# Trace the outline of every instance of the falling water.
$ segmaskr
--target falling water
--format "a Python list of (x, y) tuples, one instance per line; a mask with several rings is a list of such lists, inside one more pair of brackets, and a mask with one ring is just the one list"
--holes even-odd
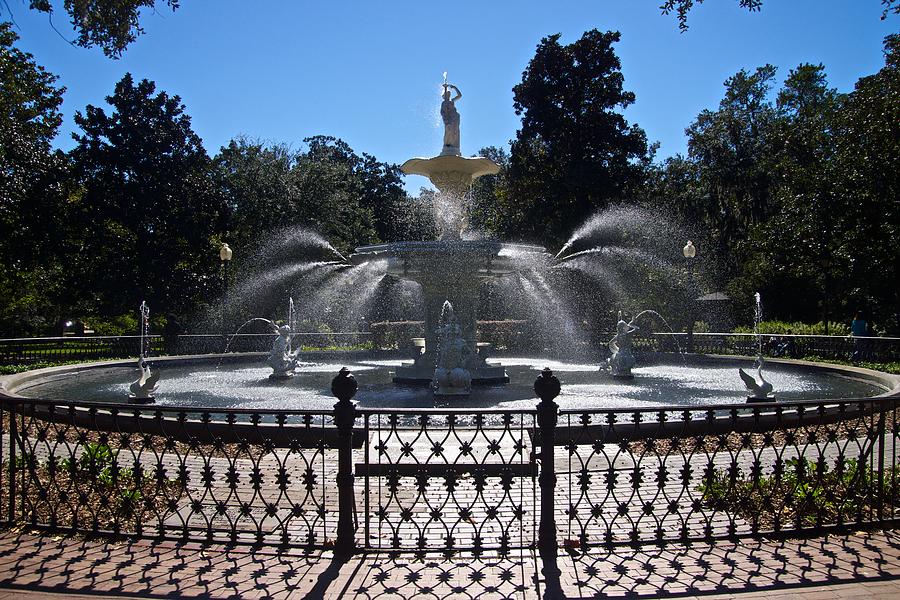
[(149, 355), (149, 343), (148, 339), (149, 335), (150, 318), (150, 310), (145, 300), (141, 304), (139, 307), (140, 323), (140, 341), (139, 356), (146, 359)]
[(762, 321), (763, 311), (761, 295), (758, 291), (754, 295), (755, 299), (754, 322), (754, 333), (756, 337), (758, 352), (758, 356), (762, 358), (763, 352), (762, 336), (759, 330)]

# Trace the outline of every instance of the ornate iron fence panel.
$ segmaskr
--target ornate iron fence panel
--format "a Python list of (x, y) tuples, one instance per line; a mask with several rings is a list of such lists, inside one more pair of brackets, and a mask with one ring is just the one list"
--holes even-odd
[(227, 410), (205, 412), (149, 405), (56, 402), (0, 396), (0, 520), (62, 530), (235, 543), (390, 550), (508, 550), (536, 545), (547, 548), (698, 540), (778, 533), (804, 534), (835, 527), (900, 524), (898, 397), (845, 400), (601, 411), (558, 411), (552, 400), (560, 389), (541, 385), (545, 400), (534, 410), (358, 410), (349, 402), (356, 384), (331, 412)]
[(710, 407), (679, 409), (591, 412), (561, 411), (556, 443), (564, 447), (556, 459), (558, 505), (564, 514), (556, 520), (563, 545), (571, 548), (607, 544), (698, 540), (789, 531), (817, 531), (827, 527), (876, 523), (900, 517), (896, 399), (872, 399), (853, 401)]
[(363, 528), (360, 532), (363, 547), (376, 549), (435, 550), (472, 550), (476, 552), (489, 548), (505, 552), (512, 548), (533, 546), (536, 539), (536, 466), (533, 455), (532, 439), (536, 425), (534, 411), (388, 411), (362, 410), (364, 436), (368, 441), (355, 468), (358, 493), (362, 495)]
[(3, 487), (10, 520), (61, 530), (99, 532), (165, 538), (325, 547), (334, 542), (336, 526), (333, 435), (329, 412), (231, 411), (190, 413), (165, 407), (5, 400), (3, 424), (9, 436), (3, 445), (8, 481)]

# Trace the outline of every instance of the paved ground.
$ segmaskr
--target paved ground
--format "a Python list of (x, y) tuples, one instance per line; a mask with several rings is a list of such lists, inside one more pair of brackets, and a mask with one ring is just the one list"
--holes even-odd
[(330, 553), (280, 552), (275, 548), (230, 547), (139, 540), (113, 542), (9, 530), (0, 532), (0, 599), (142, 597), (225, 598), (229, 597), (337, 599), (488, 598), (719, 597), (805, 600), (815, 598), (900, 598), (900, 534), (893, 532), (852, 533), (805, 540), (750, 540), (636, 549), (595, 550), (583, 555), (560, 554), (558, 579), (540, 574), (541, 561), (529, 550), (503, 557), (488, 554), (447, 557), (440, 554), (414, 555), (366, 554), (339, 561)]

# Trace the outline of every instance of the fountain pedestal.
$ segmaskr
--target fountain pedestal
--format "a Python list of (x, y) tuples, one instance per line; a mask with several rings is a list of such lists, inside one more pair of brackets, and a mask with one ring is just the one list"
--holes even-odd
[(402, 242), (357, 248), (349, 260), (357, 265), (371, 260), (386, 260), (388, 273), (398, 278), (420, 283), (425, 301), (425, 350), (413, 361), (398, 367), (394, 381), (400, 383), (427, 385), (431, 383), (436, 363), (437, 333), (444, 302), (448, 300), (452, 304), (462, 335), (468, 346), (469, 361), (466, 367), (471, 373), (473, 385), (506, 383), (510, 380), (501, 364), (486, 360), (484, 352), (479, 352), (476, 338), (477, 302), (480, 284), (486, 279), (502, 276), (545, 263), (550, 258), (543, 247), (517, 244), (508, 244), (493, 240), (442, 240), (427, 242)]

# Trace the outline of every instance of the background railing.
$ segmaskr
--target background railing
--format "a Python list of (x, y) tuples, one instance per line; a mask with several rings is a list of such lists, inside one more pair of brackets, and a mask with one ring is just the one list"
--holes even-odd
[(549, 561), (549, 550), (607, 545), (700, 540), (774, 534), (818, 532), (833, 528), (895, 525), (900, 517), (897, 398), (578, 411), (557, 409), (558, 382), (546, 370), (534, 387), (543, 397), (533, 410), (433, 410), (359, 409), (350, 402), (356, 387), (332, 385), (338, 401), (333, 411), (190, 410), (173, 407), (50, 401), (0, 396), (0, 503), (3, 521), (60, 530), (191, 540), (258, 543), (351, 550), (507, 550), (536, 546)]
[[(694, 333), (692, 343), (694, 352), (704, 354), (722, 354), (757, 355), (761, 339), (763, 354), (767, 356), (788, 358), (817, 357), (835, 359), (883, 362), (900, 361), (900, 337), (864, 337), (776, 334), (760, 334), (759, 338), (755, 334), (743, 333)], [(687, 348), (687, 335), (683, 333), (669, 334), (657, 333), (652, 336), (640, 338), (648, 349), (671, 351), (679, 347), (683, 350)]]
[[(0, 364), (27, 364), (39, 362), (50, 362), (111, 359), (137, 357), (140, 351), (140, 336), (86, 336), (79, 337), (23, 338), (0, 339)], [(186, 334), (175, 336), (151, 335), (147, 340), (151, 355), (184, 355), (221, 353), (227, 348), (229, 352), (265, 352), (270, 351), (275, 334), (238, 334), (234, 336), (214, 334)], [(294, 333), (291, 340), (296, 346), (312, 349), (366, 349), (371, 347), (371, 334), (364, 332), (334, 332), (330, 333)]]
[[(693, 333), (693, 352), (704, 354), (756, 355), (762, 339), (763, 355), (788, 358), (816, 357), (835, 359), (880, 362), (900, 362), (900, 338), (762, 334), (759, 338), (752, 334), (728, 333)], [(0, 339), (0, 364), (28, 364), (32, 363), (125, 358), (138, 356), (141, 339), (137, 336), (88, 336), (83, 337), (25, 338)], [(233, 337), (216, 334), (185, 334), (177, 336), (151, 335), (149, 341), (151, 355), (184, 355), (221, 353), (227, 348), (229, 352), (268, 352), (275, 334), (239, 334)], [(308, 349), (398, 351), (397, 343), (382, 345), (383, 335), (376, 332), (334, 332), (330, 333), (297, 333), (292, 336), (294, 344)], [(686, 333), (635, 335), (633, 342), (636, 351), (659, 352), (687, 351), (688, 346)], [(534, 342), (517, 344), (514, 340), (520, 338), (506, 332), (494, 349), (506, 354), (527, 354), (534, 351)], [(605, 344), (598, 342), (592, 346), (570, 348), (573, 352), (600, 357), (606, 352)], [(398, 349), (408, 354), (413, 351), (411, 341)], [(492, 342), (489, 329), (482, 340)], [(502, 322), (505, 327), (519, 322)], [(479, 326), (487, 327), (492, 322), (484, 322)]]

